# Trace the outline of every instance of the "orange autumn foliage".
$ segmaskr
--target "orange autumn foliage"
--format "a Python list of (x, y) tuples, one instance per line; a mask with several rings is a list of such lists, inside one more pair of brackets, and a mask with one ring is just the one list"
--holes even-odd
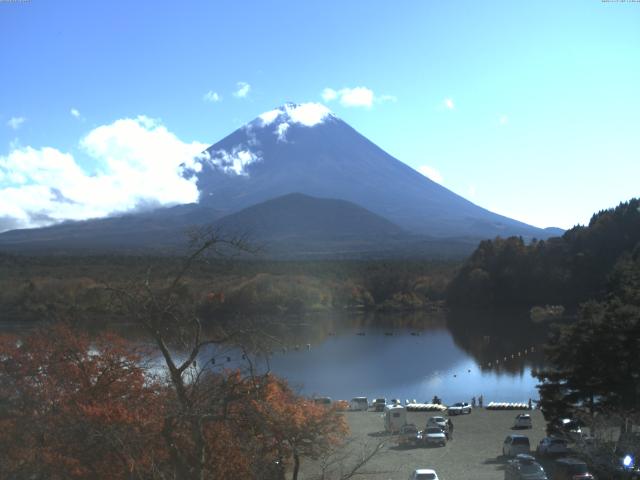
[(154, 378), (144, 366), (148, 353), (137, 351), (126, 341), (113, 335), (103, 335), (93, 338), (66, 325), (58, 325), (20, 337), (0, 335), (0, 478), (59, 479), (159, 479), (196, 478), (184, 465), (193, 465), (198, 459), (193, 428), (200, 428), (206, 445), (198, 477), (219, 479), (246, 478), (283, 479), (286, 466), (291, 460), (295, 477), (302, 457), (313, 458), (339, 443), (347, 432), (346, 422), (336, 410), (323, 407), (295, 394), (284, 381), (272, 375), (246, 375), (238, 371), (206, 372), (187, 385), (187, 403), (181, 403), (170, 381)]
[(117, 478), (140, 478), (164, 460), (163, 446), (158, 442), (164, 395), (158, 384), (151, 381), (140, 366), (141, 357), (120, 339), (111, 335), (103, 335), (91, 342), (86, 334), (74, 331), (66, 325), (59, 325), (30, 334), (22, 339), (7, 335), (0, 337), (0, 478), (98, 479)]

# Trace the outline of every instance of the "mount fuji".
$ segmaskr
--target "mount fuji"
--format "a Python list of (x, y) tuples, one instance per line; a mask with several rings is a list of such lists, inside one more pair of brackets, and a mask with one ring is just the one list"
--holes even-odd
[[(225, 229), (253, 233), (258, 241), (268, 239), (278, 252), (286, 251), (295, 256), (304, 256), (310, 245), (331, 245), (342, 252), (346, 250), (355, 255), (360, 248), (369, 252), (374, 244), (382, 251), (407, 251), (429, 245), (428, 251), (451, 250), (451, 242), (464, 246), (457, 252), (470, 252), (479, 240), (499, 236), (521, 235), (525, 238), (545, 238), (560, 232), (555, 229), (540, 229), (486, 210), (432, 181), (382, 150), (320, 104), (295, 104), (289, 103), (261, 115), (205, 150), (193, 168), (182, 172), (184, 176), (196, 182), (199, 192), (199, 202), (103, 219), (69, 222), (45, 228), (11, 231), (0, 234), (0, 251), (131, 251), (167, 249), (183, 241), (185, 229), (191, 225), (213, 224)], [(332, 248), (322, 250), (328, 256), (332, 256)], [(313, 228), (314, 220), (318, 220), (318, 228)]]

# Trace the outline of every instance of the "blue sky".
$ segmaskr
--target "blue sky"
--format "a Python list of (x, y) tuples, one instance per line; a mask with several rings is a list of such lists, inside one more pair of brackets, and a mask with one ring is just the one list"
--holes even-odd
[[(42, 210), (46, 219), (81, 218), (123, 211), (161, 190), (155, 201), (166, 203), (192, 200), (191, 188), (172, 177), (176, 162), (164, 165), (158, 180), (163, 188), (139, 187), (149, 175), (157, 148), (182, 157), (218, 140), (254, 117), (288, 101), (326, 103), (336, 114), (389, 153), (485, 208), (539, 226), (567, 227), (588, 221), (592, 213), (640, 194), (640, 3), (599, 1), (415, 1), (411, 2), (333, 1), (90, 2), (35, 0), (0, 4), (0, 217), (16, 220), (13, 226), (36, 225), (34, 213)], [(104, 198), (87, 198), (87, 208), (70, 208), (100, 190)], [(133, 170), (129, 184), (120, 177)], [(56, 202), (56, 195), (74, 202)]]

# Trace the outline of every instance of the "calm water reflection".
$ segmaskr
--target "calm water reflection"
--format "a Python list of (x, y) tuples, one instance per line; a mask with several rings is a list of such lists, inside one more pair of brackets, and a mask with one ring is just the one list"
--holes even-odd
[[(347, 399), (357, 396), (428, 400), (437, 394), (446, 404), (469, 399), (473, 396), (484, 395), (485, 401), (511, 401), (524, 402), (538, 396), (531, 370), (541, 363), (541, 344), (546, 336), (544, 328), (503, 315), (482, 318), (472, 313), (453, 315), (417, 313), (407, 315), (393, 314), (364, 315), (355, 313), (339, 314), (334, 313), (282, 319), (253, 319), (254, 325), (267, 325), (261, 347), (265, 354), (259, 354), (256, 366), (262, 370), (267, 368), (286, 379), (301, 392), (310, 395), (330, 396), (335, 399)], [(245, 365), (239, 348), (226, 348), (215, 352), (215, 368)], [(111, 325), (109, 329), (115, 329), (130, 339), (147, 343), (149, 338), (134, 325)], [(198, 360), (211, 365), (212, 351), (206, 351)], [(11, 330), (11, 325), (0, 325), (0, 330)]]
[[(531, 368), (538, 358), (524, 352), (524, 348), (512, 340), (507, 343), (514, 356), (509, 351), (507, 363), (502, 359), (502, 366), (489, 368), (482, 357), (474, 358), (471, 351), (463, 350), (464, 338), (455, 340), (451, 332), (426, 317), (422, 328), (382, 327), (355, 325), (308, 347), (301, 337), (298, 350), (276, 351), (268, 358), (272, 372), (286, 378), (306, 394), (326, 395), (336, 399), (346, 399), (356, 396), (399, 398), (415, 398), (419, 401), (429, 400), (435, 395), (451, 403), (483, 394), (486, 401), (524, 401), (538, 397), (535, 387), (537, 381), (531, 377)], [(497, 336), (489, 334), (481, 336), (482, 353), (489, 355), (492, 344), (496, 347), (493, 357), (508, 355)]]

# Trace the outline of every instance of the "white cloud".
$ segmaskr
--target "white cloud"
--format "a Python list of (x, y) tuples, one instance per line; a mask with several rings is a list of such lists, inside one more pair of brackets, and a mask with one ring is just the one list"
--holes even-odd
[(24, 117), (13, 117), (8, 120), (7, 125), (11, 128), (15, 130), (19, 129), (21, 126), (26, 120)]
[(203, 100), (207, 102), (216, 103), (221, 101), (222, 99), (220, 95), (216, 92), (210, 90), (203, 96)]
[(270, 124), (274, 122), (283, 112), (283, 110), (279, 109), (276, 109), (269, 111), (259, 115), (259, 117), (265, 126)]
[(349, 107), (360, 107), (371, 108), (375, 102), (381, 103), (391, 101), (397, 101), (397, 97), (390, 95), (384, 95), (376, 96), (372, 90), (363, 86), (351, 88), (343, 88), (339, 90), (335, 90), (331, 88), (326, 88), (322, 91), (321, 96), (326, 103), (337, 99), (342, 106)]
[(357, 87), (353, 88), (344, 88), (339, 91), (339, 100), (340, 104), (346, 107), (365, 107), (370, 108), (373, 104), (374, 96), (373, 91), (365, 87)]
[(283, 122), (278, 125), (276, 129), (276, 133), (279, 141), (286, 141), (286, 132), (290, 126), (289, 123)]
[(247, 168), (250, 164), (263, 160), (259, 155), (247, 148), (244, 148), (241, 144), (233, 148), (231, 152), (224, 150), (220, 150), (216, 151), (205, 160), (228, 174), (232, 173), (239, 175), (247, 176), (248, 174)]
[(419, 172), (431, 180), (437, 183), (442, 184), (443, 180), (442, 174), (436, 169), (430, 166), (426, 165), (422, 165), (417, 168), (418, 172)]
[(243, 98), (247, 97), (248, 94), (251, 88), (251, 87), (248, 83), (244, 82), (238, 82), (237, 85), (237, 90), (232, 94), (236, 97), (239, 98)]
[(316, 125), (323, 122), (327, 116), (331, 115), (330, 109), (323, 105), (318, 103), (305, 103), (303, 104), (286, 104), (284, 108), (287, 115), (291, 121), (309, 127)]
[(507, 124), (509, 120), (507, 115), (503, 114), (499, 117), (499, 124), (501, 125), (505, 125)]
[(333, 100), (337, 98), (338, 94), (334, 89), (330, 88), (325, 88), (321, 94), (322, 97), (324, 101), (328, 102)]
[(455, 108), (455, 106), (453, 100), (450, 98), (446, 98), (443, 102), (443, 103), (446, 108), (451, 110)]
[(75, 108), (71, 108), (70, 110), (70, 114), (74, 117), (76, 118), (80, 118), (81, 115), (79, 111)]
[(198, 192), (194, 177), (187, 178), (183, 175), (185, 168), (197, 171), (201, 168), (199, 155), (207, 145), (198, 142), (184, 143), (156, 120), (141, 116), (134, 119), (122, 119), (92, 130), (80, 142), (80, 147), (98, 164), (95, 175), (82, 169), (71, 154), (49, 147), (40, 148), (22, 147), (14, 149), (6, 156), (0, 156), (0, 176), (2, 183), (0, 190), (0, 217), (11, 217), (17, 227), (36, 227), (67, 219), (76, 220), (103, 217), (137, 208), (142, 205), (168, 205), (198, 201)]

